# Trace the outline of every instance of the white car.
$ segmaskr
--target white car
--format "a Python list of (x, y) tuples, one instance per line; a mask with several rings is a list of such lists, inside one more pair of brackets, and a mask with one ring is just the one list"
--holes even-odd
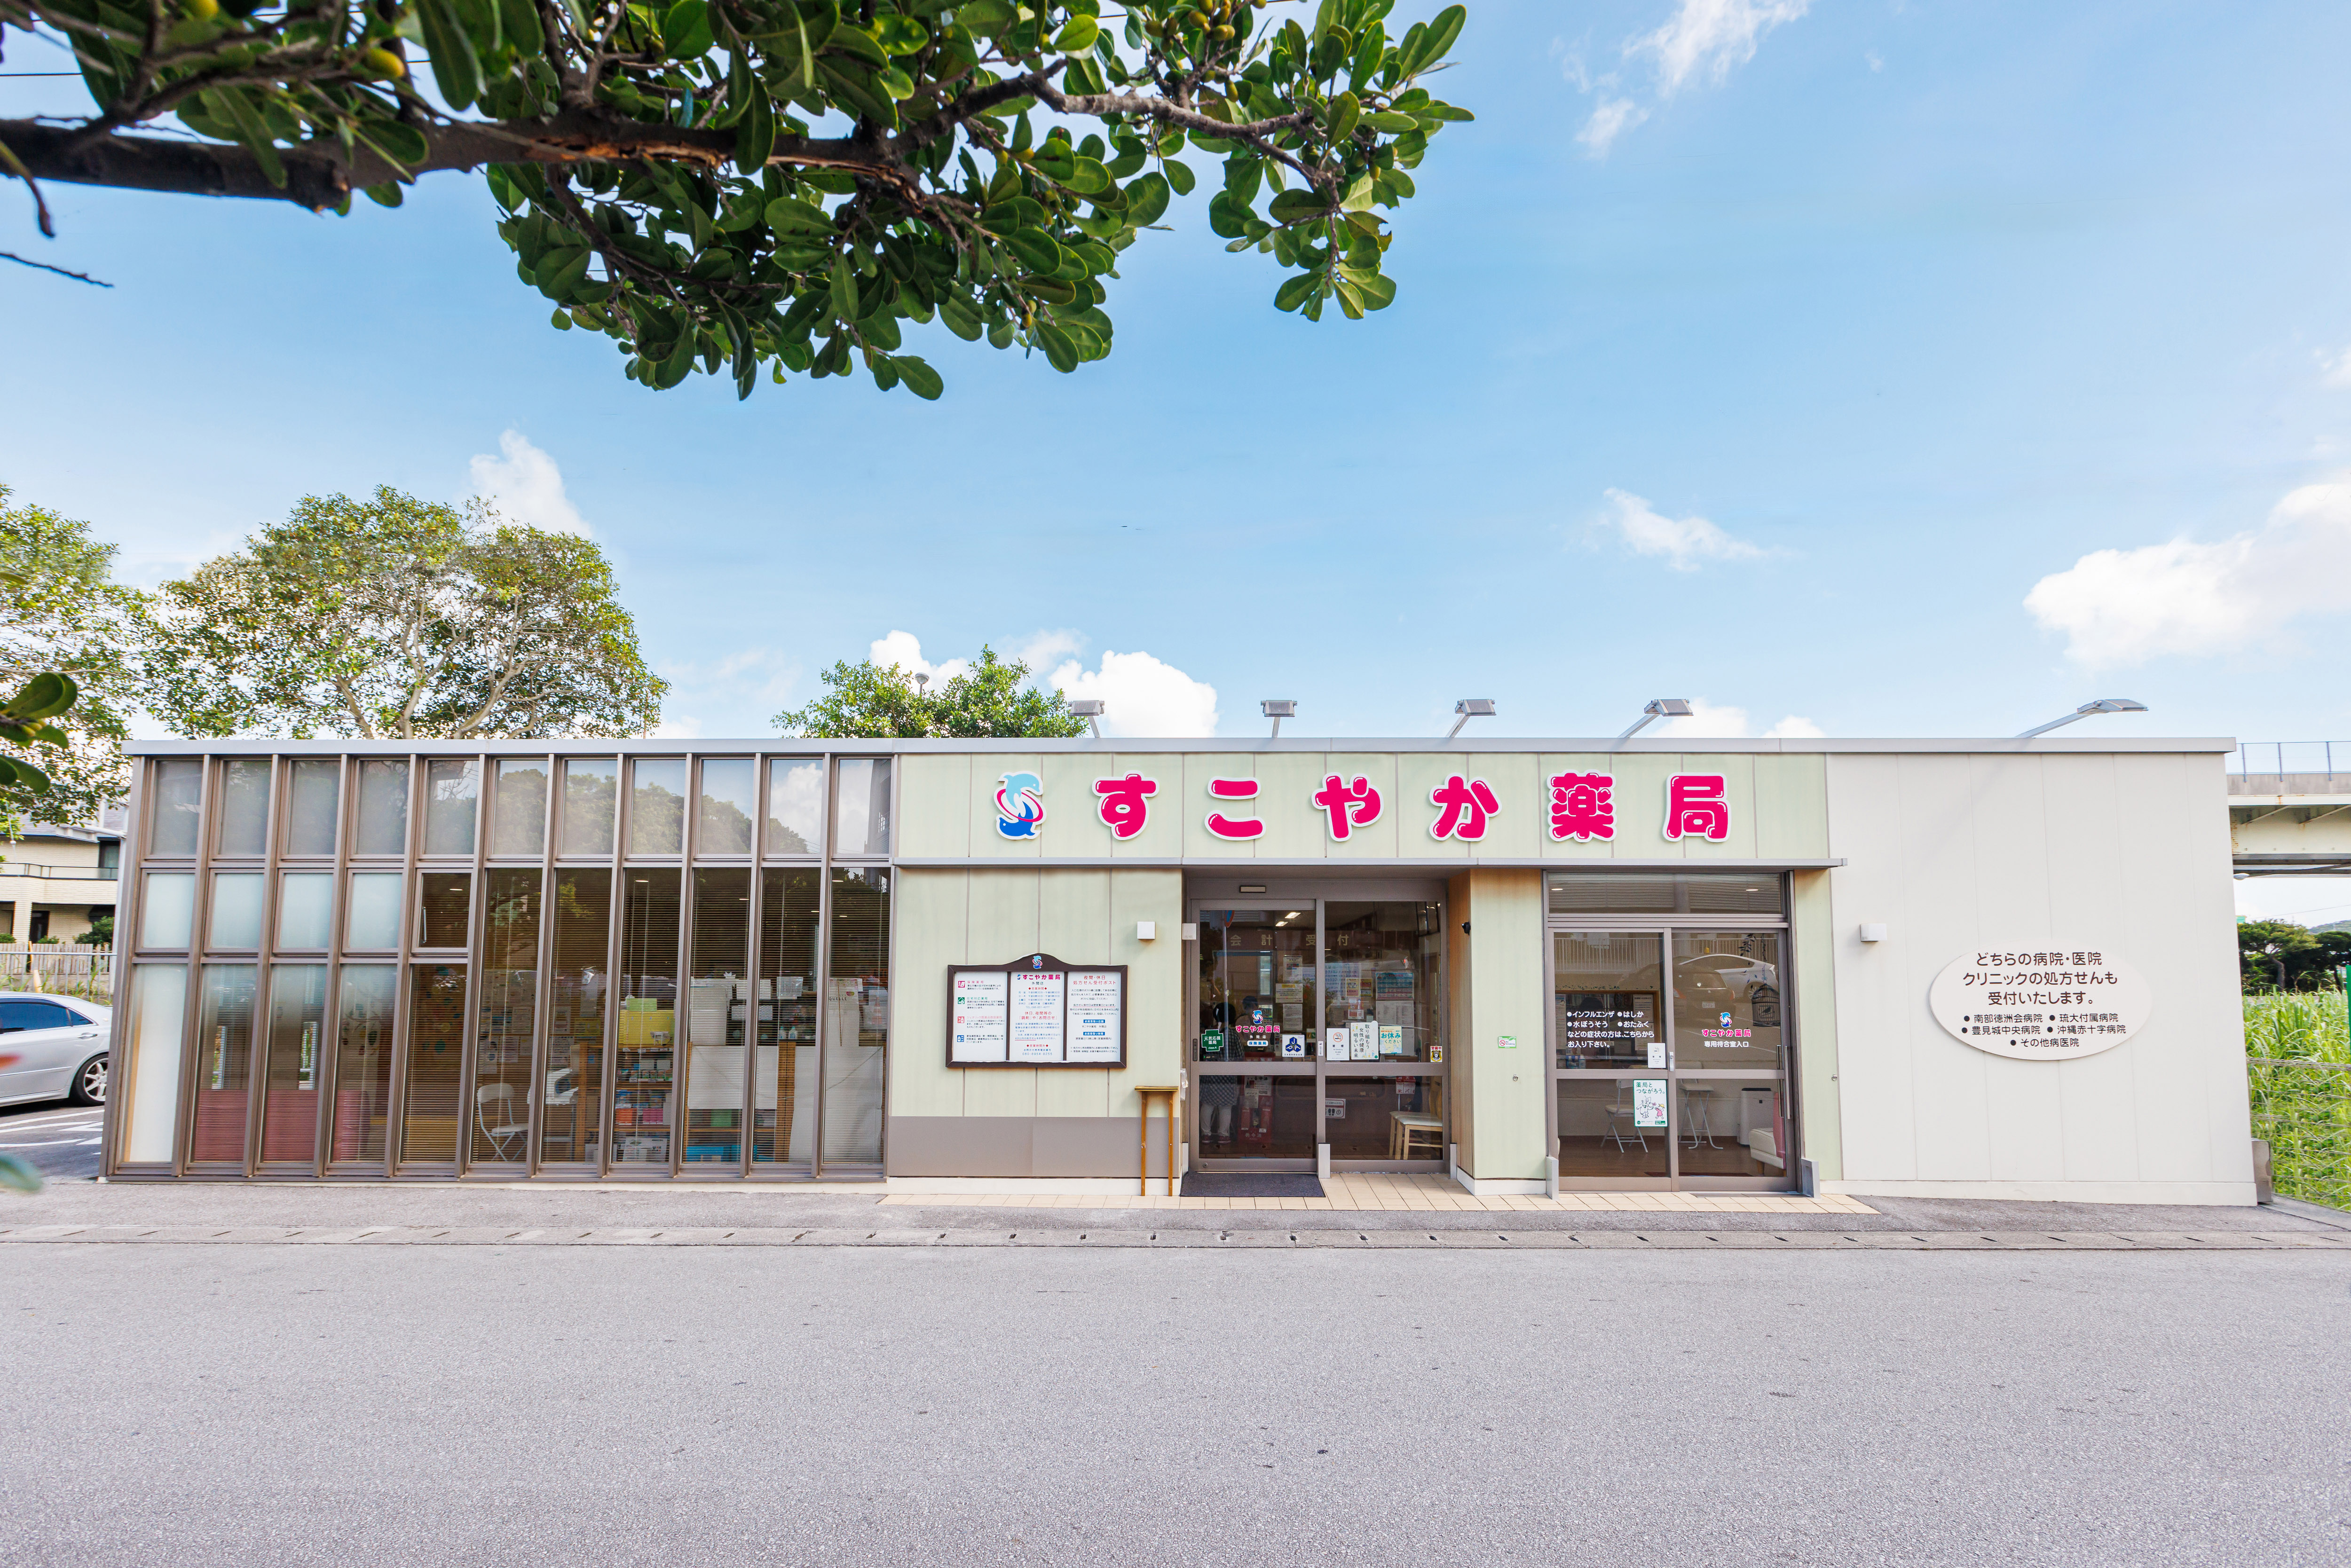
[(104, 1104), (107, 1093), (111, 1009), (88, 1000), (37, 993), (0, 992), (0, 1056), (16, 1058), (0, 1070), (0, 1104), (65, 1098), (80, 1104)]

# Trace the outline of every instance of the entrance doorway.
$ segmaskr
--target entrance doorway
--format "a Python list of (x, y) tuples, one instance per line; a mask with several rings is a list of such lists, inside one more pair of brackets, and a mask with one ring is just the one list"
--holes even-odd
[(1191, 1155), (1196, 1169), (1311, 1172), (1324, 1145), (1333, 1170), (1438, 1170), (1444, 1168), (1450, 1131), (1442, 963), (1444, 908), (1436, 898), (1283, 897), (1254, 888), (1239, 898), (1195, 899), (1191, 912), (1198, 936), (1188, 982)]

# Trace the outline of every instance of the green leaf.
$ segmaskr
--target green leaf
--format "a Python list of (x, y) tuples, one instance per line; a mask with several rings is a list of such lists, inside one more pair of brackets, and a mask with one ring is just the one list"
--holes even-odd
[(283, 189), (287, 181), (272, 135), (241, 89), (231, 89), (204, 95), (207, 102), (219, 105), (237, 127), (239, 135), (274, 186)]
[(1384, 275), (1346, 265), (1340, 269), (1340, 274), (1360, 295), (1364, 308), (1370, 310), (1383, 309), (1393, 302), (1395, 293), (1395, 283)]
[(1285, 312), (1296, 310), (1319, 286), (1322, 276), (1314, 271), (1295, 276), (1286, 280), (1276, 292), (1275, 302), (1278, 308)]
[(1399, 134), (1411, 131), (1417, 128), (1418, 122), (1412, 115), (1392, 111), (1376, 111), (1362, 117), (1362, 122), (1384, 133)]
[(929, 42), (929, 33), (921, 22), (911, 16), (893, 15), (877, 19), (875, 32), (882, 47), (889, 54), (894, 56), (911, 55), (919, 51)]
[(1169, 159), (1163, 162), (1164, 172), (1175, 193), (1179, 195), (1189, 195), (1196, 187), (1196, 178), (1194, 171), (1187, 164), (1176, 160)]
[(827, 49), (852, 56), (866, 65), (878, 69), (888, 63), (888, 55), (882, 43), (872, 36), (855, 26), (844, 26), (832, 30), (826, 46)]
[(1052, 48), (1065, 54), (1077, 54), (1092, 48), (1100, 31), (1098, 22), (1094, 17), (1081, 15), (1072, 17), (1053, 39)]
[(941, 300), (939, 317), (956, 335), (967, 341), (977, 340), (984, 329), (981, 320), (960, 296), (950, 295)]
[(883, 68), (875, 74), (875, 81), (893, 100), (904, 101), (914, 96), (915, 86), (912, 77), (904, 70), (893, 65)]
[(559, 302), (567, 301), (584, 278), (593, 253), (582, 247), (575, 253), (552, 256), (538, 268), (539, 287), (549, 298)]
[(429, 153), (429, 143), (421, 131), (396, 120), (358, 117), (352, 123), (355, 135), (390, 161), (411, 166), (422, 162)]
[(1284, 191), (1275, 197), (1270, 205), (1268, 214), (1274, 223), (1285, 225), (1306, 221), (1326, 214), (1328, 210), (1327, 201), (1319, 192), (1309, 189)]
[(936, 401), (943, 393), (943, 382), (938, 373), (921, 358), (911, 356), (894, 356), (893, 362), (904, 385), (918, 397), (927, 401)]
[(855, 320), (858, 315), (858, 287), (854, 270), (845, 254), (835, 257), (831, 280), (831, 298), (834, 314), (843, 320)]
[(1065, 141), (1051, 140), (1038, 147), (1031, 156), (1031, 162), (1038, 172), (1059, 183), (1068, 183), (1075, 173), (1077, 162), (1075, 154)]
[(1344, 141), (1352, 134), (1360, 114), (1360, 103), (1353, 92), (1343, 92), (1331, 101), (1329, 120), (1330, 133), (1334, 141)]
[(789, 197), (780, 197), (767, 205), (763, 214), (768, 225), (779, 233), (830, 235), (835, 232), (833, 221), (822, 209), (810, 204)]
[(698, 58), (712, 49), (716, 41), (714, 29), (705, 0), (679, 0), (668, 9), (662, 25), (664, 52), (674, 58), (687, 59)]
[(1054, 369), (1064, 373), (1073, 371), (1080, 361), (1079, 352), (1068, 334), (1052, 322), (1040, 319), (1032, 329), (1032, 335), (1044, 350), (1048, 360)]
[(1015, 7), (1007, 0), (969, 0), (956, 7), (956, 20), (977, 37), (992, 37), (1008, 30), (1015, 21)]
[(1020, 230), (1004, 236), (1004, 244), (1038, 273), (1050, 275), (1058, 270), (1063, 262), (1062, 249), (1050, 236), (1029, 230)]
[(1138, 227), (1155, 223), (1165, 214), (1171, 199), (1168, 183), (1160, 173), (1153, 172), (1137, 177), (1124, 188), (1127, 204), (1126, 219)]
[(1072, 173), (1066, 183), (1081, 194), (1094, 195), (1111, 191), (1114, 183), (1103, 163), (1093, 158), (1080, 156), (1074, 160)]
[(747, 71), (747, 93), (741, 120), (737, 122), (735, 156), (737, 171), (747, 175), (756, 175), (772, 154), (776, 131), (773, 109), (765, 86)]
[(416, 0), (416, 10), (435, 80), (445, 101), (454, 109), (463, 110), (471, 106), (481, 94), (481, 68), (471, 39), (461, 24), (452, 0)]

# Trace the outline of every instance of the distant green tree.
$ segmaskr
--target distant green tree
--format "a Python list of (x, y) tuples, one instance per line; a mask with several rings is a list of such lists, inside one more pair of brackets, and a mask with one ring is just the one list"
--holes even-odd
[(2248, 992), (2302, 989), (2334, 983), (2333, 976), (2351, 954), (2351, 943), (2332, 940), (2338, 933), (2315, 934), (2297, 924), (2284, 921), (2241, 921), (2238, 926), (2242, 987)]
[(666, 684), (645, 665), (609, 564), (592, 540), (505, 522), (479, 502), (462, 511), (380, 486), (370, 498), (306, 497), (286, 521), (261, 528), (246, 549), (205, 562), (186, 580), (164, 584), (154, 605), (143, 673), (145, 706), (176, 734), (470, 737), (644, 735), (656, 725)]
[(110, 914), (94, 919), (88, 931), (76, 937), (76, 943), (93, 946), (110, 946), (113, 940), (114, 918)]
[(61, 695), (73, 712), (56, 706), (47, 715), (63, 743), (47, 741), (34, 775), (0, 778), (0, 816), (21, 825), (34, 820), (69, 825), (94, 824), (104, 806), (123, 800), (129, 777), (120, 745), (125, 722), (135, 700), (129, 653), (134, 647), (144, 595), (112, 580), (117, 547), (93, 538), (89, 525), (37, 505), (10, 506), (10, 487), (0, 483), (0, 692), (15, 691), (45, 671), (62, 674), (69, 683)]
[(779, 713), (772, 721), (785, 735), (829, 738), (904, 738), (1069, 737), (1087, 733), (1087, 721), (1071, 714), (1062, 695), (1023, 685), (1031, 671), (1021, 660), (1003, 661), (985, 644), (975, 664), (948, 681), (925, 686), (899, 665), (879, 666), (869, 659), (853, 665), (840, 662), (820, 676), (828, 691), (802, 708)]

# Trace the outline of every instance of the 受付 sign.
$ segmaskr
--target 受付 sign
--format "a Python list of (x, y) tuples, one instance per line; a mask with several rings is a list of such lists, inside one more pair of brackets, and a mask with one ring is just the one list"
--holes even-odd
[(1938, 976), (1930, 988), (1929, 1007), (1939, 1024), (1963, 1042), (1991, 1053), (2019, 1060), (2065, 1061), (2089, 1056), (2123, 1043), (2147, 1022), (2152, 994), (2136, 969), (2102, 946), (2043, 945), (1983, 947), (1962, 953)]

